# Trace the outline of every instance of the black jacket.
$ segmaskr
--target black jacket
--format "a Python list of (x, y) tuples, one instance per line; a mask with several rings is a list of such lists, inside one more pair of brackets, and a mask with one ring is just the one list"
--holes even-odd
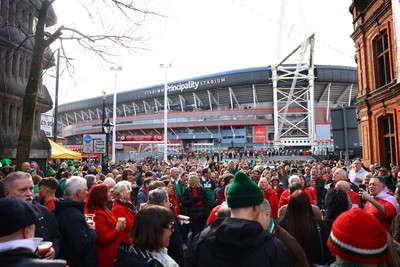
[(95, 242), (97, 235), (95, 230), (91, 229), (86, 222), (83, 212), (84, 208), (84, 204), (73, 201), (67, 198), (63, 199), (57, 199), (55, 202), (55, 206), (54, 213), (58, 222), (62, 238), (60, 258), (67, 260), (67, 264), (71, 267), (84, 267), (97, 266), (97, 257), (95, 247)]
[(210, 226), (201, 232), (194, 240), (190, 249), (187, 267), (201, 267), (205, 266), (210, 267), (250, 267), (272, 267), (289, 266), (288, 261), (288, 253), (282, 242), (266, 231), (262, 228), (261, 224), (256, 221), (232, 218), (226, 218), (222, 219), (218, 219)]
[[(190, 216), (190, 220), (198, 220), (202, 219), (205, 221), (208, 216), (208, 203), (207, 196), (205, 190), (201, 187), (197, 188), (197, 196), (196, 200), (193, 196), (193, 192), (191, 187), (186, 187), (183, 192), (181, 200), (182, 204), (183, 214)], [(198, 206), (198, 207), (194, 205), (195, 201), (199, 201), (200, 202), (200, 206)]]
[(169, 245), (167, 248), (168, 250), (168, 254), (180, 267), (184, 267), (185, 266), (184, 261), (184, 255), (182, 245), (182, 231), (180, 222), (175, 216), (174, 221), (174, 230), (170, 238)]
[(43, 260), (38, 257), (35, 253), (26, 248), (17, 248), (17, 249), (0, 252), (0, 266), (5, 267), (34, 267), (38, 266), (59, 267), (65, 267), (67, 263), (63, 260)]
[(149, 254), (144, 251), (138, 249), (133, 246), (128, 246), (130, 245), (120, 243), (118, 247), (117, 253), (117, 257), (113, 264), (113, 267), (161, 267), (163, 266), (159, 261), (155, 259)]
[(45, 241), (50, 241), (54, 244), (52, 246), (56, 253), (56, 257), (58, 257), (60, 251), (61, 241), (61, 237), (58, 226), (57, 222), (54, 216), (46, 207), (35, 201), (33, 201), (32, 204), (39, 208), (42, 216), (39, 219), (35, 225), (35, 237), (41, 237)]

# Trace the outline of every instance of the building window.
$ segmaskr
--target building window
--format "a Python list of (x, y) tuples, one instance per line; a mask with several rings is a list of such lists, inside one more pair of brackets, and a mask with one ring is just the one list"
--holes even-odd
[(393, 115), (391, 114), (380, 118), (379, 121), (379, 134), (381, 150), (379, 162), (380, 162), (382, 166), (389, 167), (390, 163), (397, 163), (396, 146), (395, 125)]
[(377, 76), (376, 77), (377, 86), (378, 88), (383, 86), (391, 82), (391, 68), (390, 57), (389, 40), (387, 32), (384, 32), (376, 38), (374, 42), (375, 51), (376, 69)]

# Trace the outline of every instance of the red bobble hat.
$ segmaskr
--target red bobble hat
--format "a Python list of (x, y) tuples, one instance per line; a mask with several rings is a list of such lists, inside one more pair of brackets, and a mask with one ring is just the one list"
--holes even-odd
[(334, 222), (327, 244), (333, 256), (337, 256), (346, 261), (357, 263), (382, 263), (391, 256), (387, 245), (387, 232), (375, 217), (360, 209), (351, 209), (341, 214)]

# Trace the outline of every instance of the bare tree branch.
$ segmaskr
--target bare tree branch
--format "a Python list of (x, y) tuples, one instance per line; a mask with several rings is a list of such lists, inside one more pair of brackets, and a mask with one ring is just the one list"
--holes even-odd
[(60, 26), (56, 31), (45, 40), (45, 46), (48, 47), (55, 41), (60, 38), (63, 33), (64, 26)]

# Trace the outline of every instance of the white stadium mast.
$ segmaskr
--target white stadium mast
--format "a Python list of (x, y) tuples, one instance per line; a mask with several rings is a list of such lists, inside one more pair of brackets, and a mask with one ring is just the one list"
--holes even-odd
[[(281, 6), (280, 19), (276, 50), (276, 64), (271, 67), (272, 73), (274, 116), (274, 140), (275, 148), (290, 146), (295, 146), (299, 147), (310, 146), (313, 150), (315, 137), (314, 94), (314, 45), (315, 41), (314, 34), (311, 35), (287, 55), (281, 59), (282, 38), (286, 5), (286, 0), (281, 0)], [(296, 3), (300, 6), (302, 3)], [(303, 11), (299, 7), (298, 10)]]

